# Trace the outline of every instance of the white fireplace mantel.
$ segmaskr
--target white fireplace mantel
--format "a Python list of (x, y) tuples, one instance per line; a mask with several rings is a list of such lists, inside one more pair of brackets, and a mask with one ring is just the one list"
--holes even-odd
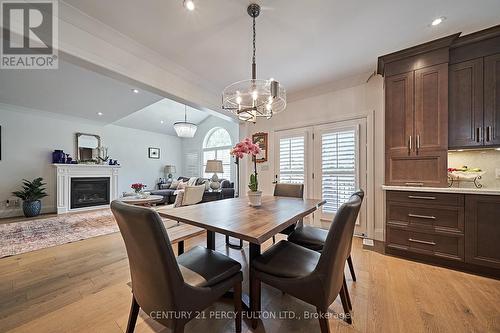
[(110, 205), (102, 206), (98, 206), (74, 209), (71, 209), (71, 178), (76, 177), (110, 177), (110, 201), (114, 200), (118, 198), (118, 174), (120, 166), (112, 165), (100, 165), (78, 164), (53, 164), (56, 172), (57, 213), (60, 214), (72, 211), (80, 211), (106, 207)]

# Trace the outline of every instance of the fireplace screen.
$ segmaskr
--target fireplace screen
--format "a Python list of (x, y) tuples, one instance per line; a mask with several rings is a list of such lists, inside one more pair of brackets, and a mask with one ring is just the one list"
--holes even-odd
[(106, 205), (110, 203), (110, 178), (104, 177), (87, 177), (83, 178), (71, 178), (71, 209), (88, 207)]

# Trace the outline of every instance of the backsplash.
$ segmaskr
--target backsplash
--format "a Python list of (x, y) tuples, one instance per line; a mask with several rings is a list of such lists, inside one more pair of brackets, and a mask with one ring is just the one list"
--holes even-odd
[[(495, 169), (500, 169), (500, 151), (491, 149), (487, 150), (457, 151), (452, 151), (448, 152), (448, 168), (458, 168), (464, 166), (471, 168), (480, 168), (481, 170), (486, 172), (480, 181), (484, 188), (496, 188), (500, 189), (500, 179), (495, 179)], [(472, 183), (465, 182), (460, 184), (460, 187), (474, 187)]]

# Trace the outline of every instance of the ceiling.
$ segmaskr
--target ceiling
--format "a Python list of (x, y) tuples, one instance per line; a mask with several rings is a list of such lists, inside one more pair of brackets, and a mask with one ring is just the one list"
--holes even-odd
[[(258, 2), (264, 7), (257, 21), (257, 77), (266, 78), (273, 77), (281, 82), (291, 94), (353, 76), (371, 72), (375, 69), (378, 56), (458, 32), (470, 33), (499, 23), (500, 0), (482, 0), (478, 2), (467, 0), (350, 0), (271, 0)], [(160, 54), (209, 82), (219, 91), (232, 82), (248, 78), (250, 74), (251, 50), (251, 20), (245, 11), (250, 0), (194, 0), (197, 7), (192, 13), (184, 9), (181, 0), (142, 0), (139, 6), (136, 0), (109, 1), (95, 0), (64, 0), (65, 2)], [(445, 16), (446, 20), (440, 25), (433, 27), (429, 23), (438, 16)]]
[[(114, 124), (121, 126), (139, 129), (161, 133), (163, 134), (176, 135), (173, 124), (175, 122), (184, 120), (184, 105), (169, 99), (163, 99), (138, 111), (133, 113), (126, 117), (115, 122)], [(192, 123), (199, 124), (210, 115), (206, 112), (189, 107), (187, 107), (187, 121)]]

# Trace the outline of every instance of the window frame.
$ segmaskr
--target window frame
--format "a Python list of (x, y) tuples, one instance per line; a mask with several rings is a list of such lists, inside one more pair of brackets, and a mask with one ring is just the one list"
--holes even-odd
[[(205, 177), (205, 168), (206, 164), (205, 157), (205, 152), (214, 151), (214, 158), (217, 159), (217, 151), (224, 150), (231, 150), (233, 147), (232, 139), (230, 134), (228, 130), (222, 127), (217, 126), (209, 130), (205, 136), (203, 142), (201, 154), (201, 173), (202, 177)], [(230, 141), (229, 140), (229, 145), (218, 146), (214, 147), (206, 147), (207, 144), (210, 138), (214, 133), (218, 131), (218, 130), (222, 130), (226, 132)], [(228, 179), (232, 181), (233, 175), (233, 169), (232, 164), (230, 158), (229, 163), (223, 163), (223, 165), (229, 166), (229, 175)], [(208, 177), (209, 178), (212, 176)]]

